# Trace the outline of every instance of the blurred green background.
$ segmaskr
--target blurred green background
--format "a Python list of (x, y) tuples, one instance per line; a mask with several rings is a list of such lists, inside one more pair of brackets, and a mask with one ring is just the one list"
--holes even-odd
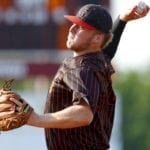
[(149, 130), (150, 128), (150, 100), (150, 70), (140, 73), (133, 71), (122, 73), (115, 79), (114, 86), (119, 92), (122, 98), (122, 109), (123, 107), (122, 114), (122, 128), (123, 136), (124, 150), (130, 150), (134, 149), (139, 150), (149, 150), (150, 148), (150, 142), (149, 144), (150, 134)]

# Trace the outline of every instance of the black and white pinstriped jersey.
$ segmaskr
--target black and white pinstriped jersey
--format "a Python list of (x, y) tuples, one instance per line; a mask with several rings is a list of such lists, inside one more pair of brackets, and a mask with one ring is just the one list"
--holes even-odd
[(94, 118), (92, 122), (89, 126), (75, 128), (69, 129), (45, 129), (47, 148), (50, 150), (89, 150), (93, 149), (98, 150), (105, 150), (109, 148), (109, 141), (111, 134), (113, 123), (115, 104), (115, 96), (112, 88), (111, 75), (114, 72), (110, 62), (115, 53), (122, 33), (125, 26), (125, 23), (118, 20), (114, 28), (114, 39), (112, 43), (102, 52), (98, 52), (76, 57), (66, 59), (61, 66), (58, 71), (53, 81), (48, 93), (47, 100), (45, 108), (45, 113), (51, 112), (55, 112), (63, 109), (69, 106), (74, 105), (80, 104), (80, 100), (85, 100), (91, 108), (94, 114)]
[(48, 148), (53, 150), (62, 149), (68, 150), (71, 149), (107, 149), (109, 146), (109, 142), (113, 121), (115, 101), (115, 96), (111, 84), (111, 75), (113, 71), (112, 67), (109, 61), (107, 60), (102, 52), (95, 52), (97, 53), (88, 54), (81, 56), (70, 58), (64, 61), (63, 65), (60, 68), (54, 79), (51, 87), (49, 93), (46, 106), (46, 112), (55, 112), (63, 109), (69, 106), (74, 105), (80, 104), (80, 101), (84, 100), (88, 103), (92, 110), (94, 114), (94, 118), (92, 122), (89, 126), (69, 129), (45, 129)]

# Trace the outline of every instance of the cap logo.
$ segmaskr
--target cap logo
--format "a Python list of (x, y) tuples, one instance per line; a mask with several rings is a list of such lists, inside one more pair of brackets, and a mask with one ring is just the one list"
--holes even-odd
[(84, 10), (80, 11), (79, 12), (78, 16), (82, 17), (81, 18), (88, 14), (89, 12), (89, 8), (85, 8)]

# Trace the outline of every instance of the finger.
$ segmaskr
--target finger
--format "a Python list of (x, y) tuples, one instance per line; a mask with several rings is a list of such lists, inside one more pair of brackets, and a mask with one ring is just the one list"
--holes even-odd
[(21, 97), (19, 94), (15, 93), (8, 93), (6, 94), (4, 93), (0, 96), (4, 96), (3, 95), (7, 97), (12, 97), (18, 99)]
[(8, 94), (7, 96), (10, 98), (20, 99), (22, 97), (20, 95), (16, 94)]
[(4, 95), (0, 96), (0, 104), (3, 103), (8, 102), (6, 101), (10, 101), (10, 98), (19, 99), (20, 99), (20, 96), (19, 95), (9, 94), (8, 95)]
[(15, 106), (15, 111), (16, 113), (21, 111), (22, 109), (23, 108), (19, 106)]
[(18, 99), (12, 98), (8, 99), (17, 105), (20, 106), (22, 106), (23, 105), (21, 101)]
[(14, 94), (18, 95), (16, 92), (12, 91), (7, 91), (1, 90), (0, 94), (1, 93), (2, 94), (7, 94), (5, 95), (10, 94)]
[(148, 13), (150, 8), (147, 6), (143, 11), (141, 14), (142, 16), (146, 16)]
[(9, 111), (15, 110), (15, 105), (11, 103), (3, 103), (5, 104), (0, 104), (0, 112)]
[(132, 12), (136, 12), (138, 8), (137, 4), (136, 6), (133, 7)]
[(12, 93), (14, 92), (10, 91), (1, 90), (0, 92), (1, 96), (3, 94), (7, 94)]
[(6, 96), (8, 95), (4, 95), (0, 96), (0, 104), (3, 103), (7, 102), (8, 100), (9, 102), (9, 97)]
[(137, 10), (138, 8), (134, 11), (138, 14), (139, 14), (140, 17), (143, 17), (147, 15), (149, 11), (149, 7), (147, 5), (142, 11), (138, 12)]
[(0, 119), (3, 119), (11, 115), (12, 114), (14, 114), (14, 111), (7, 111), (3, 112), (0, 112)]

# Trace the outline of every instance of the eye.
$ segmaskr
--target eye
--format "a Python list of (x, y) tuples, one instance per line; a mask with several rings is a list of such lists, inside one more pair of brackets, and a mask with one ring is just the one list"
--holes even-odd
[(87, 30), (85, 28), (79, 25), (75, 24), (73, 24), (72, 29), (73, 27), (74, 31), (78, 32), (80, 31)]
[(76, 24), (74, 24), (75, 29), (79, 31), (79, 30), (83, 30), (82, 27)]
[(85, 28), (81, 26), (79, 26), (79, 30), (85, 30)]

